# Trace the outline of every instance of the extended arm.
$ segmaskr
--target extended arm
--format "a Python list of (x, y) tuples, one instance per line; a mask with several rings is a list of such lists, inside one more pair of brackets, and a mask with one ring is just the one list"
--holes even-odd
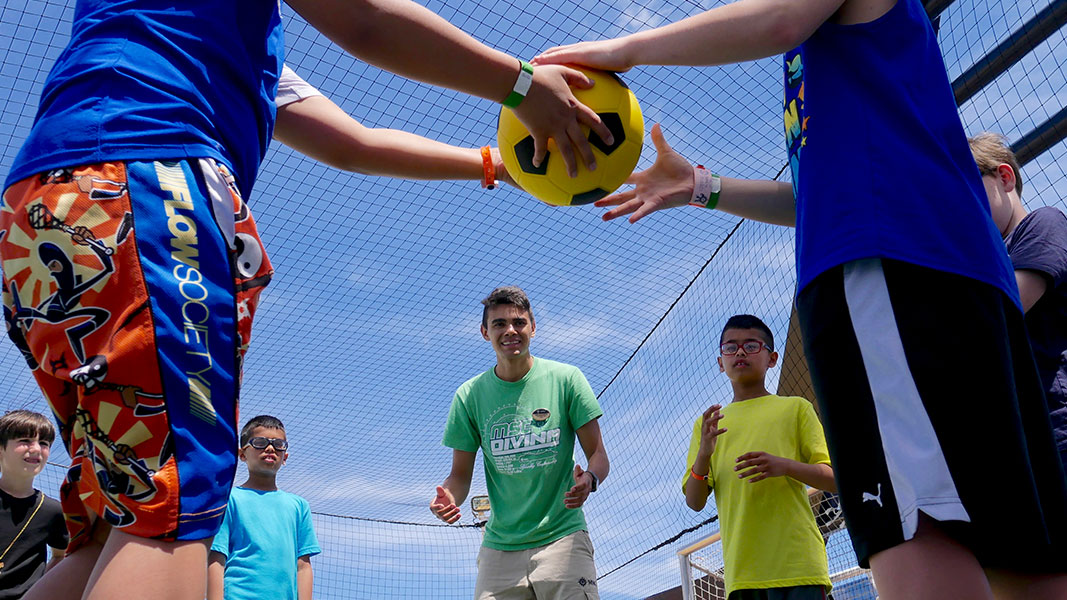
[(449, 475), (437, 490), (436, 496), (430, 505), (431, 512), (440, 519), (448, 523), (455, 523), (461, 516), (460, 506), (465, 501), (469, 492), (477, 452), (471, 452), (453, 449), (452, 467)]
[[(361, 173), (410, 179), (441, 180), (449, 179), (478, 180), (482, 178), (482, 161), (479, 149), (457, 147), (403, 131), (365, 127), (324, 96), (313, 96), (279, 107), (273, 138), (311, 158), (339, 169)], [(511, 182), (500, 160), (495, 160), (497, 178)]]
[(632, 34), (626, 44), (627, 50), (624, 55), (630, 65), (721, 65), (754, 60), (783, 53), (797, 46), (808, 37), (842, 5), (843, 0), (740, 0), (662, 27)]
[[(651, 137), (657, 150), (657, 159), (651, 169), (633, 174), (627, 182), (635, 184), (634, 188), (605, 198), (595, 203), (597, 207), (615, 206), (601, 217), (606, 221), (628, 214), (631, 224), (655, 211), (676, 207), (686, 206), (692, 197), (694, 186), (693, 165), (670, 147), (663, 135), (660, 127), (658, 123), (652, 127)], [(749, 180), (722, 177), (717, 209), (746, 218), (779, 225), (795, 226), (795, 204), (791, 184), (775, 181)]]
[[(518, 60), (479, 42), (431, 11), (410, 0), (287, 0), (306, 20), (350, 53), (376, 66), (420, 81), (461, 91), (501, 103), (510, 93), (520, 73)], [(535, 140), (534, 164), (540, 164), (547, 150), (547, 138), (555, 138), (561, 156), (572, 174), (576, 172), (576, 153), (580, 154), (587, 165), (594, 162), (592, 151), (580, 124), (588, 125), (607, 141), (612, 135), (592, 110), (576, 101), (569, 86), (589, 87), (592, 83), (578, 71), (563, 66), (535, 69), (529, 91), (514, 112), (531, 132)]]
[(313, 574), (310, 556), (303, 556), (298, 558), (297, 565), (297, 582), (298, 600), (312, 600), (313, 582)]
[(290, 5), (310, 23), (351, 54), (375, 66), (424, 82), (465, 92), (498, 102), (504, 101), (518, 75), (518, 63), (516, 59), (482, 44), (427, 8), (406, 0), (286, 0)]
[(758, 59), (780, 54), (801, 44), (822, 24), (831, 18), (840, 23), (848, 24), (873, 20), (893, 6), (896, 0), (740, 0), (670, 24), (615, 39), (581, 43), (553, 48), (538, 56), (534, 64), (576, 64), (611, 70), (625, 70), (638, 65), (722, 65)]
[(214, 551), (210, 551), (208, 561), (207, 600), (224, 600), (224, 577), (226, 557), (222, 554)]

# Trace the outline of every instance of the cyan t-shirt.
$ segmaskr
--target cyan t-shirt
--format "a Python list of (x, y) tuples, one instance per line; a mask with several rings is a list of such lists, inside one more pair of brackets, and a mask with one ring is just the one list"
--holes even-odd
[(499, 550), (512, 551), (542, 546), (587, 527), (582, 509), (567, 509), (564, 504), (564, 495), (573, 485), (575, 431), (603, 414), (590, 385), (577, 367), (535, 357), (533, 367), (519, 382), (503, 381), (490, 369), (466, 382), (458, 389), (452, 403), (444, 434), (443, 445), (470, 453), (482, 448), (491, 512), (483, 539), (483, 546)]
[(232, 490), (221, 528), (213, 540), (211, 550), (225, 555), (224, 597), (228, 600), (297, 600), (297, 561), (300, 557), (316, 555), (321, 552), (312, 525), (310, 507), (306, 500), (296, 495), (279, 490), (267, 492), (238, 487)]

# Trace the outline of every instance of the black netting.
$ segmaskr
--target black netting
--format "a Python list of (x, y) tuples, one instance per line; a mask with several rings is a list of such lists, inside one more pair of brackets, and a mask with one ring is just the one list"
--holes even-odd
[[(273, 413), (285, 421), (292, 444), (292, 460), (282, 471), (281, 486), (310, 500), (324, 552), (315, 562), (317, 598), (470, 598), (480, 529), (440, 527), (427, 510), (434, 488), (447, 474), (451, 453), (439, 441), (454, 388), (493, 363), (493, 354), (478, 332), (481, 299), (497, 284), (518, 284), (530, 292), (539, 325), (533, 353), (582, 367), (604, 407), (603, 433), (612, 464), (611, 476), (586, 507), (604, 598), (641, 598), (680, 584), (676, 551), (718, 530), (712, 523), (665, 542), (714, 515), (714, 505), (700, 515), (685, 508), (680, 485), (692, 421), (709, 403), (729, 398), (729, 384), (713, 363), (718, 333), (728, 315), (749, 311), (767, 320), (785, 353), (782, 368), (771, 372), (771, 388), (804, 389), (804, 370), (787, 337), (794, 286), (793, 231), (686, 208), (657, 214), (636, 225), (601, 222), (597, 208), (552, 208), (509, 188), (486, 193), (473, 182), (426, 183), (369, 177), (333, 170), (275, 144), (264, 163), (251, 203), (278, 274), (264, 294), (246, 367), (241, 414)], [(733, 177), (775, 178), (783, 169), (780, 60), (712, 69), (643, 67), (624, 76), (641, 103), (646, 125), (661, 122), (669, 141), (684, 155)], [(285, 8), (289, 64), (352, 115), (369, 126), (400, 128), (468, 148), (494, 142), (497, 105), (409, 81), (351, 59)], [(554, 44), (612, 36), (664, 24), (721, 2), (602, 2), (502, 3), (483, 0), (434, 1), (426, 5), (476, 37), (515, 56), (529, 57)], [(42, 81), (68, 37), (73, 1), (5, 0), (0, 8), (0, 173), (6, 173), (33, 120)], [(1067, 105), (1067, 35), (1060, 29), (960, 107), (968, 133), (996, 129), (1016, 141)], [(941, 14), (940, 35), (950, 76), (954, 79), (1048, 5), (1046, 0), (959, 0)], [(1067, 145), (1061, 140), (1024, 168), (1026, 206), (1062, 205), (1067, 183)], [(0, 409), (46, 407), (18, 352), (0, 343)], [(62, 469), (49, 466), (41, 481), (46, 492), (55, 495)], [(650, 166), (655, 154), (649, 142), (638, 168)], [(471, 493), (486, 490), (479, 464)], [(907, 156), (895, 168), (907, 187)], [(53, 463), (67, 461), (57, 449)]]

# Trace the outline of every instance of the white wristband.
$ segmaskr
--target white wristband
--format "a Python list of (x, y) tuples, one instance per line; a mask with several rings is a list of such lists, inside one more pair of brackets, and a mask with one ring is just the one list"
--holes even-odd
[(721, 189), (721, 180), (719, 176), (710, 172), (701, 165), (698, 165), (693, 168), (694, 178), (694, 184), (693, 193), (688, 205), (712, 209), (716, 207)]
[(520, 70), (512, 91), (503, 102), (504, 106), (511, 108), (516, 108), (523, 100), (531, 87), (533, 76), (533, 68), (528, 62), (520, 60)]

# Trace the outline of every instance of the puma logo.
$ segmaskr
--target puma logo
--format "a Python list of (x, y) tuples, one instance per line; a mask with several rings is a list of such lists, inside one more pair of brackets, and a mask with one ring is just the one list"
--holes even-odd
[(862, 492), (862, 502), (866, 502), (870, 501), (877, 502), (879, 507), (884, 507), (881, 498), (881, 485), (879, 482), (877, 485), (877, 493), (873, 494), (866, 492)]

